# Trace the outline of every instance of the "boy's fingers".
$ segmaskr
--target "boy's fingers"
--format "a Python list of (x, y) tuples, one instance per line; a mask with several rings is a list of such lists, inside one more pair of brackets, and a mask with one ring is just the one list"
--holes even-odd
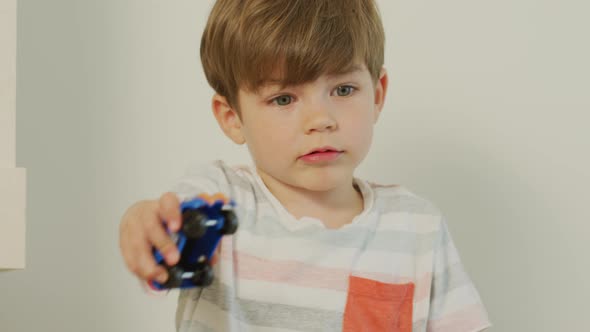
[(179, 259), (179, 254), (175, 243), (166, 231), (158, 219), (151, 222), (147, 230), (147, 236), (148, 242), (152, 244), (163, 256), (167, 264), (171, 266), (177, 263)]
[(125, 262), (129, 270), (138, 277), (145, 280), (155, 280), (161, 282), (165, 282), (167, 278), (167, 273), (165, 268), (157, 263), (153, 254), (152, 246), (157, 248), (164, 256), (168, 265), (175, 265), (174, 252), (177, 252), (176, 246), (166, 231), (159, 213), (159, 202), (154, 200), (152, 201), (142, 201), (135, 204), (127, 210), (121, 221), (120, 230), (120, 248)]
[(166, 223), (168, 227), (172, 232), (178, 232), (181, 226), (181, 221), (180, 202), (178, 198), (175, 194), (171, 192), (167, 192), (160, 197), (159, 204), (159, 212), (160, 216)]
[(156, 264), (155, 260), (151, 254), (151, 250), (149, 255), (145, 253), (149, 246), (140, 251), (143, 253), (137, 260), (137, 266), (135, 271), (133, 271), (136, 275), (142, 279), (147, 280), (154, 280), (158, 282), (163, 283), (167, 281), (168, 275), (165, 268), (163, 266)]
[(146, 280), (155, 280), (161, 282), (165, 282), (167, 278), (167, 273), (165, 269), (156, 263), (151, 251), (151, 246), (149, 243), (141, 241), (134, 241), (132, 242), (127, 242), (122, 248), (123, 257), (129, 270), (135, 275), (141, 279)]

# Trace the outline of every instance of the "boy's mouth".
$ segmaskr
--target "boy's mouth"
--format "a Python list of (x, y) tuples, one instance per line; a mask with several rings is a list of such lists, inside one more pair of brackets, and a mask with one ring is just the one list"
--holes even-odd
[(329, 146), (325, 146), (327, 147), (316, 148), (301, 156), (300, 159), (308, 163), (328, 162), (336, 160), (340, 156), (343, 151)]
[(326, 146), (324, 147), (316, 148), (303, 155), (304, 156), (306, 156), (321, 153), (338, 153), (342, 152), (342, 151), (330, 146)]

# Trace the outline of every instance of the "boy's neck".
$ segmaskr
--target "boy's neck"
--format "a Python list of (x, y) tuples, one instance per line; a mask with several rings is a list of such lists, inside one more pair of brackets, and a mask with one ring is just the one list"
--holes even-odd
[(305, 217), (312, 217), (320, 220), (329, 228), (338, 228), (345, 224), (350, 223), (354, 217), (362, 212), (364, 207), (363, 197), (359, 189), (354, 186), (352, 177), (347, 182), (340, 186), (327, 191), (314, 191), (296, 187), (284, 183), (258, 169), (257, 170), (258, 174), (266, 186), (269, 190), (285, 208), (288, 212), (298, 219)]

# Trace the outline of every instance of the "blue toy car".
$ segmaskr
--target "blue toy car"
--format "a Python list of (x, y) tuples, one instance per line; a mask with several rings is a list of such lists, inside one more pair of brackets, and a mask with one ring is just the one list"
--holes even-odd
[(183, 202), (180, 207), (183, 221), (182, 228), (179, 232), (170, 234), (174, 240), (180, 253), (180, 260), (175, 266), (167, 266), (161, 253), (154, 248), (153, 253), (157, 263), (166, 267), (170, 278), (163, 284), (153, 281), (148, 282), (153, 290), (162, 290), (176, 288), (207, 287), (212, 283), (214, 277), (210, 262), (222, 236), (235, 233), (238, 226), (238, 221), (234, 211), (235, 203), (221, 194), (210, 196), (205, 193), (191, 200)]

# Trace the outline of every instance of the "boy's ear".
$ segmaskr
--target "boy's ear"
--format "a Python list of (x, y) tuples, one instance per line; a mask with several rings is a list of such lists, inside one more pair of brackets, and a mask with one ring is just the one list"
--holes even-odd
[(379, 77), (376, 83), (375, 90), (375, 96), (374, 121), (376, 123), (383, 108), (387, 91), (388, 83), (388, 77), (386, 69), (382, 67)]
[(242, 130), (242, 122), (237, 112), (230, 105), (226, 98), (218, 94), (215, 94), (212, 99), (212, 110), (220, 127), (226, 135), (228, 137), (237, 144), (245, 144), (245, 139)]

